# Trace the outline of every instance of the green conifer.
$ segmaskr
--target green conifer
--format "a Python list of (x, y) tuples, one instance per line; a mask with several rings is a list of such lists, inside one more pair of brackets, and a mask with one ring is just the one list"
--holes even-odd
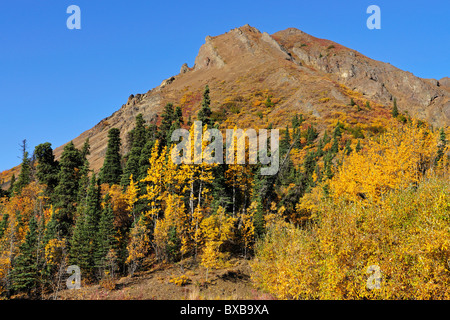
[(101, 183), (106, 183), (110, 185), (115, 184), (119, 184), (122, 176), (123, 171), (122, 168), (120, 151), (121, 145), (120, 130), (116, 128), (111, 128), (108, 133), (108, 143), (104, 162), (103, 166), (100, 171), (99, 176)]

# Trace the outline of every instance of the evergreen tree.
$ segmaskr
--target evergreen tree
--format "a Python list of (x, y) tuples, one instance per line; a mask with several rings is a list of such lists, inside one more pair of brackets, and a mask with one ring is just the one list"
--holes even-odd
[(198, 120), (201, 121), (203, 126), (207, 124), (209, 128), (212, 124), (211, 122), (211, 118), (212, 112), (210, 106), (210, 97), (209, 93), (210, 93), (209, 87), (210, 86), (206, 85), (204, 90), (203, 97), (200, 109), (197, 116)]
[(214, 166), (212, 170), (214, 178), (212, 182), (212, 188), (213, 200), (212, 204), (213, 212), (216, 212), (219, 207), (222, 207), (226, 209), (230, 209), (232, 202), (231, 188), (228, 188), (226, 181), (225, 174), (228, 168), (228, 167), (225, 163), (224, 165)]
[(83, 164), (81, 153), (74, 146), (73, 142), (69, 142), (64, 148), (60, 161), (60, 169), (58, 175), (58, 184), (55, 188), (55, 208), (58, 208), (57, 218), (62, 238), (66, 238), (71, 232), (73, 221), (73, 216), (76, 211), (76, 205), (78, 196), (80, 176), (80, 169)]
[(175, 109), (175, 116), (174, 118), (175, 124), (177, 128), (181, 128), (181, 127), (184, 123), (184, 121), (181, 107), (179, 106), (178, 105)]
[(344, 127), (344, 125), (338, 121), (333, 132), (333, 138), (341, 138), (342, 134), (342, 130)]
[(71, 242), (71, 246), (70, 259), (72, 263), (78, 265), (88, 277), (92, 277), (94, 269), (94, 255), (96, 251), (98, 224), (99, 222), (101, 209), (100, 204), (100, 188), (95, 174), (93, 174), (89, 185), (86, 200), (85, 209), (82, 215), (78, 217), (75, 227)]
[(358, 152), (362, 149), (359, 138), (356, 146), (355, 149), (356, 152)]
[(445, 132), (443, 128), (440, 129), (439, 138), (439, 142), (437, 154), (435, 161), (435, 164), (437, 164), (437, 162), (443, 158), (445, 149), (446, 149), (447, 143), (446, 136)]
[(156, 142), (152, 140), (148, 140), (141, 151), (141, 154), (139, 160), (139, 175), (137, 176), (139, 180), (144, 178), (147, 174), (148, 169), (150, 166), (149, 160), (151, 156), (151, 153), (155, 143)]
[(265, 232), (264, 208), (261, 194), (263, 191), (263, 181), (260, 176), (259, 172), (256, 172), (254, 179), (254, 186), (252, 194), (252, 202), (256, 202), (256, 211), (254, 214), (253, 221), (255, 237), (260, 238), (264, 236)]
[(108, 143), (104, 163), (99, 175), (101, 183), (107, 183), (110, 185), (115, 184), (119, 184), (121, 179), (122, 173), (121, 157), (120, 152), (121, 145), (120, 130), (116, 128), (111, 128), (108, 133)]
[(346, 155), (348, 155), (354, 150), (351, 147), (351, 141), (349, 140), (347, 140), (345, 148), (345, 150), (344, 150)]
[(342, 129), (344, 128), (343, 124), (342, 124), (338, 121), (335, 128), (333, 132), (333, 142), (332, 146), (330, 150), (333, 154), (336, 154), (339, 150), (339, 142), (342, 135)]
[(271, 101), (271, 97), (269, 96), (268, 96), (265, 101), (264, 103), (267, 108), (268, 106), (268, 108), (273, 106), (275, 104)]
[(312, 125), (308, 127), (307, 132), (306, 138), (306, 142), (308, 145), (312, 144), (317, 137), (318, 137), (318, 133), (315, 128)]
[[(51, 240), (61, 240), (59, 236), (58, 222), (55, 215), (54, 211), (52, 211), (50, 218), (46, 225), (42, 229), (44, 230), (43, 234), (43, 238), (40, 247), (40, 251), (45, 258), (45, 249)], [(52, 281), (52, 277), (59, 272), (60, 263), (63, 263), (64, 257), (64, 250), (61, 254), (60, 261), (56, 261), (56, 259), (48, 262), (45, 262), (41, 269), (42, 285), (46, 288), (51, 287)], [(42, 225), (46, 222), (42, 219)]]
[(324, 174), (326, 178), (330, 179), (333, 177), (332, 166), (332, 160), (334, 156), (332, 152), (328, 152), (324, 157)]
[(35, 147), (34, 153), (37, 161), (36, 176), (39, 182), (40, 183), (46, 185), (46, 196), (52, 196), (58, 181), (57, 179), (58, 175), (59, 165), (54, 156), (52, 147), (50, 142), (46, 142)]
[(289, 126), (286, 126), (282, 140), (280, 142), (280, 156), (282, 157), (286, 154), (290, 147), (291, 143), (291, 138), (289, 132)]
[(140, 147), (142, 148), (146, 141), (147, 137), (147, 133), (145, 125), (146, 122), (143, 117), (142, 113), (141, 113), (136, 116), (135, 121), (135, 126), (128, 134), (129, 143), (131, 147), (131, 148), (136, 147)]
[[(83, 204), (85, 200), (87, 194), (87, 190), (89, 185), (89, 175), (91, 171), (89, 162), (86, 157), (90, 154), (90, 147), (89, 138), (87, 138), (80, 152), (80, 154), (82, 165), (79, 172), (80, 173), (80, 177), (78, 195), (78, 203)], [(83, 206), (78, 206), (78, 212), (83, 211)]]
[(38, 229), (36, 217), (34, 215), (30, 220), (29, 225), (29, 229), (25, 236), (25, 240), (20, 247), (20, 252), (14, 260), (14, 267), (12, 273), (12, 285), (13, 289), (19, 292), (25, 292), (30, 296), (34, 296), (38, 294), (37, 289), (39, 282), (39, 274), (37, 262), (38, 246), (39, 246), (38, 239)]
[(9, 215), (7, 212), (3, 214), (2, 219), (0, 222), (0, 240), (3, 237), (4, 233), (6, 230), (8, 226)]
[(294, 115), (291, 121), (292, 122), (293, 132), (293, 140), (295, 141), (294, 148), (299, 148), (301, 147), (300, 136), (301, 132), (300, 127), (304, 121), (303, 115), (301, 113), (299, 117), (296, 113), (296, 115)]
[(109, 204), (107, 198), (105, 201), (106, 204), (104, 209), (102, 210), (98, 228), (97, 242), (95, 254), (95, 264), (101, 271), (109, 267), (110, 269), (111, 274), (114, 270), (115, 261), (111, 261), (112, 253), (115, 253), (117, 249), (116, 232), (114, 225), (114, 215), (113, 210), (111, 204)]
[(10, 185), (8, 189), (8, 194), (10, 198), (12, 196), (14, 191), (14, 187), (16, 180), (15, 174), (12, 174), (11, 180), (10, 181)]
[(397, 102), (396, 98), (394, 98), (393, 103), (393, 107), (392, 112), (391, 112), (393, 117), (396, 118), (399, 114), (398, 108), (397, 106)]
[(175, 111), (174, 107), (172, 103), (167, 103), (164, 108), (161, 118), (162, 118), (161, 123), (158, 129), (157, 137), (160, 142), (161, 147), (165, 146), (169, 144), (174, 127), (173, 128), (173, 123), (175, 120)]
[(143, 118), (142, 114), (137, 114), (135, 122), (135, 128), (129, 132), (129, 142), (131, 146), (131, 149), (127, 157), (126, 165), (121, 180), (121, 185), (124, 186), (129, 185), (131, 174), (135, 177), (139, 177), (139, 164), (142, 150), (147, 142), (147, 134), (145, 126), (145, 121)]
[(26, 150), (26, 140), (23, 140), (23, 142), (21, 146), (23, 155), (22, 158), (21, 170), (17, 181), (14, 185), (14, 191), (16, 194), (20, 194), (23, 188), (31, 182), (31, 159), (29, 158), (29, 154)]

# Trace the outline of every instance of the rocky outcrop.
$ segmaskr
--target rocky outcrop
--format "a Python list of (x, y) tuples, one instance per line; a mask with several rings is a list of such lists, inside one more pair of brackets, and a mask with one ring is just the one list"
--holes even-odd
[(181, 68), (180, 71), (181, 74), (185, 73), (189, 71), (190, 71), (190, 69), (187, 64), (188, 63), (184, 63)]
[(210, 36), (205, 37), (205, 44), (201, 46), (199, 53), (195, 60), (194, 70), (199, 70), (210, 67), (222, 67), (226, 64), (223, 59), (219, 54), (216, 49), (213, 42), (213, 38)]
[(288, 50), (291, 51), (294, 58), (329, 75), (333, 79), (361, 93), (368, 98), (384, 104), (391, 104), (394, 97), (398, 100), (399, 110), (408, 110), (409, 114), (425, 119), (436, 126), (450, 125), (449, 109), (450, 95), (448, 90), (443, 87), (449, 80), (432, 81), (414, 76), (411, 72), (401, 70), (388, 63), (373, 60), (355, 51), (328, 40), (319, 39), (295, 29), (288, 29), (276, 33), (272, 36)]

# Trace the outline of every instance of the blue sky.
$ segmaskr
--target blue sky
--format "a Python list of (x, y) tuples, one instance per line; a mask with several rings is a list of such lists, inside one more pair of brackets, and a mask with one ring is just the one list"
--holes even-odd
[[(450, 74), (450, 0), (406, 1), (365, 0), (277, 1), (166, 1), (44, 0), (5, 0), (0, 3), (0, 107), (2, 120), (0, 124), (0, 172), (20, 163), (20, 141), (27, 139), (30, 153), (38, 143), (51, 142), (54, 148), (74, 138), (120, 108), (132, 93), (143, 93), (160, 84), (162, 80), (178, 73), (182, 64), (186, 62), (192, 67), (199, 48), (207, 35), (215, 36), (248, 23), (262, 31), (272, 33), (292, 26), (317, 37), (329, 39), (356, 50), (374, 59), (384, 61), (421, 77), (439, 79)], [(374, 4), (381, 8), (381, 30), (370, 30), (366, 27), (367, 7)], [(81, 30), (68, 30), (66, 8), (71, 5), (78, 5), (81, 10)]]

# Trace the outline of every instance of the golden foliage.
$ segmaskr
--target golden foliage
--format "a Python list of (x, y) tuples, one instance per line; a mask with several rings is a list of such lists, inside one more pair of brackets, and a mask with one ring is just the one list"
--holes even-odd
[(201, 235), (205, 245), (201, 257), (201, 265), (208, 269), (217, 268), (223, 266), (224, 262), (228, 255), (227, 253), (221, 252), (220, 247), (226, 240), (230, 239), (234, 233), (233, 231), (235, 220), (237, 219), (227, 215), (224, 208), (218, 207), (217, 213), (213, 214), (208, 217), (203, 219), (200, 225)]
[(126, 264), (136, 263), (140, 262), (143, 258), (145, 258), (148, 251), (150, 247), (150, 241), (147, 228), (143, 218), (141, 217), (137, 222), (132, 228), (130, 234), (130, 241), (127, 247), (128, 252), (128, 256), (126, 260)]
[(173, 275), (169, 281), (171, 283), (173, 283), (178, 286), (184, 286), (190, 283), (191, 281), (191, 279), (186, 275), (182, 275), (178, 277), (174, 276)]
[(399, 125), (393, 122), (388, 131), (375, 139), (370, 139), (362, 152), (354, 152), (346, 158), (330, 185), (332, 196), (336, 199), (343, 198), (353, 201), (367, 199), (378, 202), (386, 192), (407, 186), (419, 182), (425, 171), (431, 167), (437, 151), (437, 134), (424, 126), (420, 126), (415, 122), (405, 125)]
[[(267, 234), (256, 246), (256, 257), (252, 264), (252, 278), (262, 288), (274, 294), (280, 299), (450, 299), (450, 194), (449, 173), (443, 164), (434, 165), (438, 143), (438, 135), (427, 127), (413, 121), (405, 125), (393, 122), (385, 133), (366, 142), (362, 150), (346, 156), (341, 150), (336, 159), (343, 162), (332, 179), (321, 183), (302, 199), (296, 207), (298, 215), (313, 213), (300, 228), (281, 220), (281, 215), (271, 217), (271, 223), (267, 223)], [(328, 195), (322, 191), (326, 185), (330, 186)], [(372, 283), (379, 283), (379, 288), (373, 287)], [(380, 270), (379, 277), (372, 270)]]

